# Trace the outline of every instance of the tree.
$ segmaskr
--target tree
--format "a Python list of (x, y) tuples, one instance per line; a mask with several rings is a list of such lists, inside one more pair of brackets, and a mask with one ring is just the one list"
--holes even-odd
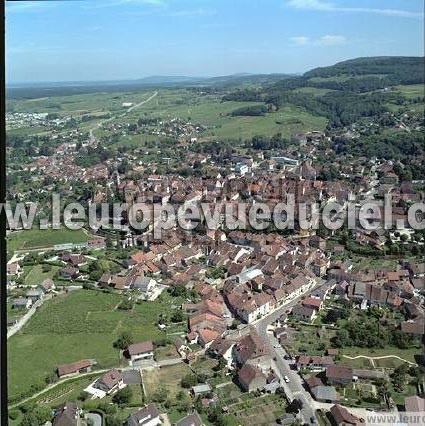
[(113, 248), (114, 245), (112, 240), (110, 236), (106, 237), (106, 242), (105, 240), (106, 248), (109, 249)]
[(297, 413), (302, 410), (303, 406), (303, 402), (300, 399), (296, 398), (289, 404), (288, 408), (288, 412), (295, 413)]
[(208, 414), (208, 420), (214, 425), (219, 426), (223, 426), (225, 425), (225, 421), (221, 408), (218, 406), (216, 406), (210, 410)]
[(191, 401), (187, 393), (188, 392), (180, 391), (176, 394), (177, 409), (181, 412), (188, 412), (191, 406)]
[(47, 272), (51, 271), (52, 267), (50, 264), (43, 264), (42, 267), (42, 271), (43, 273), (47, 273)]
[(162, 403), (166, 401), (168, 396), (168, 392), (164, 387), (160, 386), (156, 392), (152, 395), (152, 400), (159, 403)]
[(125, 299), (118, 305), (118, 309), (121, 310), (132, 310), (133, 308), (133, 301), (132, 303), (131, 299)]
[(198, 381), (197, 376), (189, 373), (190, 374), (185, 375), (181, 380), (181, 386), (184, 388), (190, 388), (196, 385), (197, 385)]
[(377, 393), (380, 398), (382, 398), (387, 404), (388, 399), (390, 395), (389, 388), (389, 384), (387, 380), (385, 379), (379, 379), (375, 382), (377, 389)]
[(407, 380), (407, 375), (409, 371), (409, 366), (405, 363), (403, 363), (403, 364), (394, 369), (394, 371), (392, 375), (391, 375), (393, 386), (397, 391), (401, 392), (404, 390)]
[(184, 316), (182, 311), (181, 310), (178, 310), (174, 311), (170, 318), (173, 323), (178, 323), (183, 321), (184, 320)]
[(97, 270), (95, 270), (89, 273), (89, 278), (93, 281), (98, 281), (101, 277), (103, 275), (103, 271), (99, 269)]
[(85, 391), (81, 391), (78, 396), (77, 399), (81, 401), (83, 401), (87, 400), (90, 395), (89, 393)]
[(412, 365), (409, 370), (409, 375), (412, 377), (411, 384), (415, 386), (419, 386), (423, 379), (423, 376), (421, 370), (417, 367), (413, 367)]
[(380, 308), (376, 306), (372, 306), (369, 310), (370, 314), (376, 319), (377, 323), (377, 327), (378, 337), (380, 336), (380, 321), (384, 314), (384, 313)]
[(187, 291), (185, 287), (180, 285), (174, 285), (170, 287), (169, 286), (168, 292), (174, 297), (185, 297), (187, 293)]
[(133, 343), (133, 338), (130, 332), (126, 331), (125, 331), (121, 333), (121, 334), (118, 338), (114, 343), (113, 345), (114, 347), (122, 350), (127, 348), (127, 347)]
[(42, 425), (47, 422), (51, 420), (51, 411), (48, 407), (44, 406), (38, 405), (27, 411), (24, 416), (21, 422), (21, 426), (37, 426)]
[(112, 415), (109, 415), (105, 417), (105, 422), (106, 426), (122, 426), (122, 422), (120, 418), (116, 416)]
[(8, 411), (8, 416), (10, 420), (16, 420), (19, 416), (19, 411), (15, 409), (13, 409)]
[(201, 372), (197, 374), (197, 382), (200, 383), (205, 383), (207, 381), (208, 377), (208, 375), (204, 373)]
[(128, 404), (130, 401), (132, 397), (133, 393), (130, 387), (126, 385), (126, 387), (120, 390), (113, 396), (112, 400), (113, 402), (121, 405), (124, 404)]
[(407, 234), (402, 234), (400, 237), (400, 238), (402, 242), (407, 242), (409, 238)]
[(56, 382), (58, 378), (58, 377), (55, 372), (51, 371), (45, 378), (46, 385), (47, 384), (52, 384)]

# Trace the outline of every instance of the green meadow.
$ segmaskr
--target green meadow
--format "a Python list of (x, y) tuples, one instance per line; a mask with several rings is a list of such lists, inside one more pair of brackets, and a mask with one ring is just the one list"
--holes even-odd
[(121, 311), (116, 308), (124, 296), (117, 294), (86, 290), (77, 290), (57, 297), (44, 303), (22, 330), (8, 340), (8, 381), (10, 401), (20, 400), (26, 394), (32, 394), (46, 386), (45, 378), (54, 372), (58, 364), (68, 363), (82, 359), (96, 359), (99, 369), (126, 364), (119, 357), (119, 351), (113, 347), (113, 343), (123, 331), (131, 331), (135, 342), (166, 337), (157, 327), (156, 322), (161, 312), (169, 312), (174, 301), (166, 295), (159, 301), (136, 304), (132, 311)]
[(51, 229), (42, 230), (34, 229), (16, 231), (10, 234), (7, 239), (7, 249), (9, 253), (19, 250), (42, 248), (50, 247), (57, 244), (72, 243), (81, 243), (87, 241), (87, 235), (81, 230), (72, 230), (65, 228), (55, 230)]

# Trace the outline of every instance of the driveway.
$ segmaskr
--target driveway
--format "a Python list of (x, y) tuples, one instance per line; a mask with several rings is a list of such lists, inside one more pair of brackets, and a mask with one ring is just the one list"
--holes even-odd
[(128, 385), (131, 384), (141, 384), (141, 378), (140, 371), (137, 369), (131, 369), (127, 370), (122, 371), (124, 383)]

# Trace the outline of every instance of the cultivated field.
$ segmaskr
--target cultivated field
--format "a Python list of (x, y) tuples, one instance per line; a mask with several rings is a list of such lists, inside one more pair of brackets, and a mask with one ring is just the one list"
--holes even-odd
[(242, 425), (246, 426), (257, 425), (265, 425), (274, 424), (277, 418), (284, 414), (286, 405), (284, 399), (278, 395), (263, 394), (259, 396), (252, 394), (242, 393), (236, 385), (233, 383), (218, 389), (218, 395), (222, 404), (228, 407), (231, 420), (233, 421), (228, 424), (233, 425)]

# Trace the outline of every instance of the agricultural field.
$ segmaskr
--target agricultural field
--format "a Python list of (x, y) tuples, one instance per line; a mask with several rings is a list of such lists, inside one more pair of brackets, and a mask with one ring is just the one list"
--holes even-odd
[(228, 424), (249, 426), (254, 425), (268, 425), (275, 422), (277, 418), (281, 416), (285, 411), (286, 404), (284, 398), (278, 395), (262, 394), (256, 397), (255, 393), (242, 393), (236, 385), (233, 383), (217, 389), (218, 395), (222, 404), (228, 407), (230, 417), (235, 421)]
[(119, 351), (113, 347), (113, 343), (122, 332), (131, 330), (134, 341), (140, 341), (165, 337), (164, 332), (159, 331), (155, 323), (160, 313), (170, 309), (168, 301), (136, 304), (133, 311), (120, 311), (116, 309), (123, 297), (117, 294), (85, 290), (78, 290), (55, 298), (43, 304), (25, 327), (8, 341), (8, 358), (9, 396), (10, 400), (20, 399), (19, 396), (46, 387), (45, 378), (53, 372), (58, 364), (71, 362), (86, 358), (95, 358), (100, 369), (126, 364), (119, 356)]
[(257, 102), (239, 102), (233, 101), (221, 102), (221, 96), (209, 95), (198, 95), (188, 90), (162, 91), (139, 110), (126, 115), (126, 119), (139, 117), (142, 110), (145, 115), (167, 119), (179, 118), (212, 128), (203, 133), (202, 137), (206, 139), (221, 138), (249, 138), (255, 135), (265, 135), (270, 136), (280, 132), (285, 136), (304, 131), (317, 130), (323, 130), (327, 122), (325, 118), (312, 115), (300, 108), (288, 105), (276, 112), (254, 117), (230, 116), (231, 112), (239, 108), (264, 104)]
[(66, 228), (62, 228), (57, 230), (49, 229), (44, 230), (36, 229), (17, 231), (10, 234), (7, 240), (7, 249), (9, 253), (13, 253), (16, 250), (21, 250), (41, 248), (46, 248), (57, 244), (74, 243), (81, 243), (87, 241), (87, 235), (81, 230), (71, 230)]
[[(202, 139), (209, 140), (217, 138), (250, 138), (256, 135), (271, 136), (279, 132), (288, 137), (296, 133), (314, 130), (323, 130), (328, 122), (325, 118), (312, 115), (301, 108), (290, 105), (286, 105), (276, 112), (271, 112), (261, 116), (232, 116), (231, 112), (239, 108), (264, 104), (257, 102), (221, 102), (221, 95), (212, 95), (200, 94), (188, 89), (161, 89), (156, 97), (152, 98), (149, 102), (128, 112), (126, 108), (121, 107), (123, 102), (130, 102), (136, 104), (150, 97), (155, 92), (146, 91), (123, 93), (98, 93), (15, 101), (11, 101), (10, 107), (17, 111), (50, 112), (81, 115), (89, 113), (94, 116), (99, 114), (110, 113), (117, 117), (112, 121), (119, 123), (135, 122), (141, 117), (147, 116), (160, 118), (166, 120), (177, 118), (206, 126), (208, 129), (201, 134)], [(134, 148), (139, 147), (145, 142), (164, 139), (162, 137), (147, 135), (128, 135), (122, 137), (119, 142), (112, 145)], [(87, 130), (94, 127), (98, 121), (94, 119), (81, 124), (81, 130)], [(101, 129), (96, 129), (94, 134), (98, 137), (108, 135)], [(321, 89), (312, 89), (315, 95), (322, 94), (326, 92)]]
[(141, 90), (136, 92), (104, 93), (100, 92), (94, 93), (48, 97), (34, 99), (20, 100), (9, 100), (7, 106), (7, 112), (32, 112), (41, 113), (45, 112), (52, 113), (57, 113), (67, 115), (79, 115), (88, 113), (91, 115), (98, 113), (113, 112), (125, 112), (127, 108), (122, 106), (123, 103), (128, 102), (136, 104), (146, 99), (152, 92)]

